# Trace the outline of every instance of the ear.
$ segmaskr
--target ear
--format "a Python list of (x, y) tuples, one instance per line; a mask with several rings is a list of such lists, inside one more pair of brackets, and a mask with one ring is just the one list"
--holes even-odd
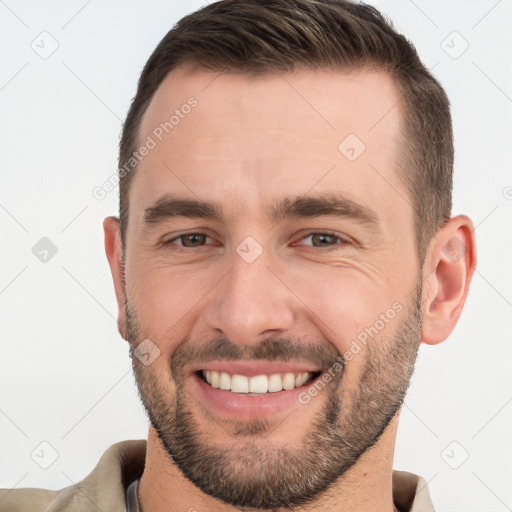
[(469, 287), (476, 265), (476, 249), (473, 223), (468, 217), (462, 215), (451, 218), (437, 233), (430, 245), (423, 270), (424, 277), (422, 342), (429, 344), (436, 344), (441, 342), (449, 336), (458, 321), (468, 293)]
[(126, 328), (125, 307), (125, 288), (124, 271), (122, 259), (122, 251), (120, 231), (120, 223), (118, 218), (112, 216), (104, 219), (103, 225), (104, 231), (105, 249), (112, 275), (118, 307), (118, 329), (122, 337), (127, 340)]

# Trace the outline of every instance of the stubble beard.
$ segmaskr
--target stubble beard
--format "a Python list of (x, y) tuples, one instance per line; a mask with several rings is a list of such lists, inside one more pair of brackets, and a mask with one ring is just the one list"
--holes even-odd
[[(208, 437), (198, 421), (198, 408), (203, 417), (202, 425), (215, 423), (185, 389), (182, 372), (183, 362), (191, 358), (192, 351), (187, 350), (187, 358), (173, 352), (169, 360), (170, 376), (177, 388), (172, 400), (162, 385), (162, 376), (155, 375), (150, 366), (144, 366), (134, 354), (134, 349), (143, 339), (136, 313), (126, 301), (126, 327), (133, 367), (141, 400), (152, 425), (171, 460), (191, 482), (203, 492), (230, 505), (247, 508), (269, 510), (305, 505), (319, 498), (358, 461), (361, 456), (374, 446), (402, 405), (413, 371), (420, 340), (421, 324), (421, 281), (416, 289), (406, 315), (391, 337), (380, 337), (367, 344), (365, 365), (358, 390), (344, 390), (344, 370), (310, 401), (323, 400), (325, 404), (311, 421), (301, 442), (291, 446), (278, 446), (272, 439), (272, 433), (283, 427), (280, 423), (262, 420), (231, 422), (219, 420), (214, 428), (222, 428), (232, 436), (232, 443), (220, 445)], [(288, 347), (287, 357), (291, 357), (294, 345), (277, 339), (267, 341), (265, 348), (251, 355), (261, 358), (280, 359), (283, 345)], [(281, 421), (290, 427), (294, 420), (302, 423), (309, 406), (297, 404), (290, 416)], [(334, 355), (334, 346), (325, 339), (310, 350), (325, 362), (326, 354)], [(225, 339), (209, 344), (210, 351), (225, 348), (230, 355), (241, 354), (241, 349)], [(296, 342), (294, 350), (300, 351)]]

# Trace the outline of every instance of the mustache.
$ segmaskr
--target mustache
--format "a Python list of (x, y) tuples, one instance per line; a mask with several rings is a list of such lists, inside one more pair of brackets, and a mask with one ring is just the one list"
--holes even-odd
[[(169, 364), (174, 380), (179, 381), (187, 366), (196, 365), (216, 360), (242, 361), (253, 360), (261, 360), (312, 364), (322, 371), (327, 371), (336, 361), (345, 367), (347, 361), (344, 357), (327, 338), (316, 340), (307, 340), (307, 335), (300, 337), (268, 337), (260, 342), (249, 345), (240, 345), (224, 337), (210, 338), (205, 336), (202, 340), (192, 342), (188, 335), (179, 342), (177, 348), (169, 355)], [(140, 326), (135, 312), (131, 307), (127, 299), (125, 304), (126, 320), (126, 338), (130, 343), (130, 349), (132, 353), (138, 340), (142, 339)]]
[(175, 351), (170, 355), (170, 366), (172, 375), (179, 376), (183, 374), (183, 369), (193, 364), (197, 365), (215, 360), (243, 361), (252, 360), (262, 360), (271, 361), (312, 363), (325, 371), (337, 361), (344, 365), (345, 359), (331, 343), (326, 340), (314, 343), (301, 341), (290, 338), (268, 338), (256, 344), (241, 346), (224, 337), (204, 341), (193, 345), (185, 340), (179, 344)]

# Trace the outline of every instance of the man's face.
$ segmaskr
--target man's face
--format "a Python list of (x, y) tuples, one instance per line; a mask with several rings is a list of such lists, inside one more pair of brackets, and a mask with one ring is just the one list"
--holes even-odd
[[(269, 508), (305, 503), (327, 488), (373, 446), (399, 408), (412, 373), (421, 331), (421, 286), (410, 198), (397, 173), (399, 154), (400, 96), (389, 75), (365, 71), (348, 74), (308, 71), (254, 78), (178, 69), (171, 72), (156, 93), (144, 117), (139, 136), (140, 145), (151, 138), (156, 144), (139, 164), (131, 187), (126, 259), (126, 318), (122, 320), (131, 346), (134, 369), (141, 396), (153, 425), (174, 463), (203, 491), (233, 505)], [(134, 356), (137, 345), (148, 338), (161, 353), (149, 366)], [(167, 135), (161, 127), (178, 108), (178, 121)], [(210, 203), (211, 208), (188, 205), (186, 201)], [(193, 108), (182, 108), (192, 96), (197, 103)]]

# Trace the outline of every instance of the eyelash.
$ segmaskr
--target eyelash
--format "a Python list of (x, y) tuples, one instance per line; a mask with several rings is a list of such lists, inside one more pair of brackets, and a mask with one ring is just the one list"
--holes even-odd
[[(338, 246), (344, 246), (352, 243), (347, 238), (340, 235), (333, 231), (327, 230), (323, 230), (321, 231), (311, 231), (304, 236), (299, 240), (303, 240), (315, 235), (325, 235), (337, 239), (339, 243), (335, 243), (325, 248), (310, 245), (306, 246), (314, 249), (322, 249), (326, 251), (332, 250), (338, 248)], [(172, 243), (178, 240), (182, 239), (187, 236), (200, 235), (210, 238), (205, 232), (191, 232), (179, 235), (167, 241), (163, 242), (163, 246), (175, 246), (174, 251), (179, 252), (185, 252), (196, 249), (200, 247), (204, 247), (204, 245), (193, 247), (188, 247)]]

